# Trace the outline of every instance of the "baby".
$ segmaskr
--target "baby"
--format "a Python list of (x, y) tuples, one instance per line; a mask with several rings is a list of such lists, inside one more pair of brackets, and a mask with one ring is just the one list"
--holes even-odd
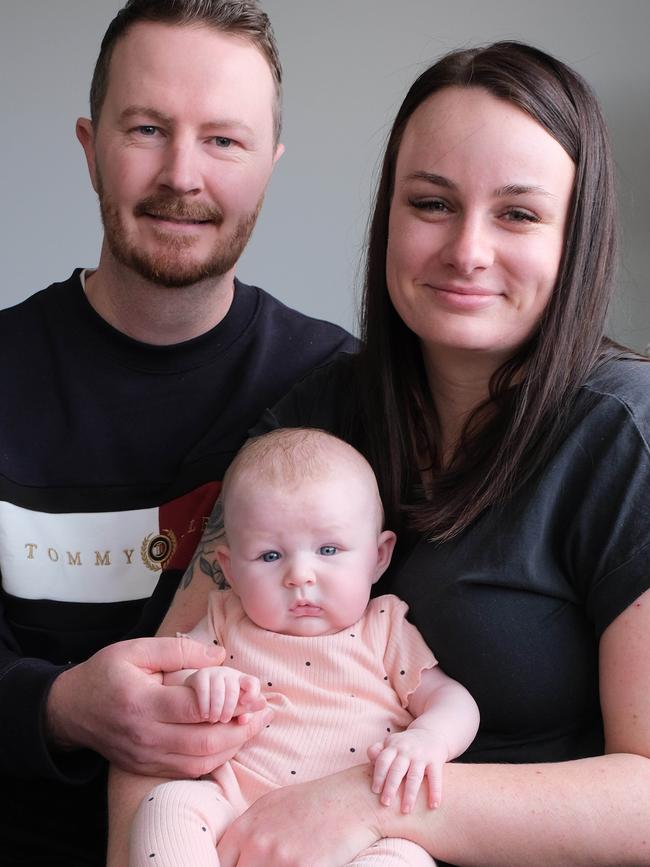
[[(365, 459), (349, 445), (319, 430), (278, 430), (248, 442), (237, 455), (225, 477), (222, 493), (227, 544), (218, 547), (217, 556), (231, 589), (211, 592), (207, 616), (191, 633), (191, 638), (224, 647), (224, 665), (165, 675), (165, 682), (192, 686), (205, 722), (227, 722), (268, 704), (276, 711), (272, 723), (206, 779), (169, 782), (156, 787), (140, 805), (132, 830), (130, 857), (131, 867), (219, 865), (216, 845), (229, 824), (260, 796), (278, 787), (331, 774), (370, 759), (373, 764), (372, 789), (387, 806), (401, 792), (401, 810), (409, 812), (425, 779), (429, 807), (440, 804), (443, 765), (467, 749), (478, 729), (478, 708), (466, 689), (443, 673), (417, 630), (406, 621), (407, 605), (390, 595), (369, 600), (372, 585), (389, 566), (396, 534), (383, 528), (383, 513), (374, 474)], [(435, 863), (422, 848), (407, 840), (385, 839), (358, 855), (352, 865), (431, 865)]]

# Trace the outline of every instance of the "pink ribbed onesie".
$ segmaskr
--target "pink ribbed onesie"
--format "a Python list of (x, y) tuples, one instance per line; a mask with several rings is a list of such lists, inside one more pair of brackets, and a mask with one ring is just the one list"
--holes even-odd
[[(210, 632), (226, 651), (224, 664), (258, 677), (269, 705), (276, 711), (272, 723), (240, 750), (235, 758), (214, 771), (207, 782), (179, 781), (158, 786), (142, 803), (135, 821), (131, 852), (131, 867), (218, 864), (214, 846), (230, 822), (263, 794), (279, 787), (318, 778), (367, 761), (366, 749), (390, 732), (402, 730), (413, 720), (406, 707), (409, 695), (418, 687), (422, 670), (435, 666), (437, 662), (417, 630), (406, 619), (407, 605), (394, 596), (384, 596), (371, 600), (361, 620), (336, 634), (306, 637), (285, 635), (265, 630), (250, 622), (232, 591), (213, 591), (209, 599), (207, 621)], [(384, 840), (356, 858), (354, 865), (430, 865), (435, 862), (421, 848), (406, 840)]]

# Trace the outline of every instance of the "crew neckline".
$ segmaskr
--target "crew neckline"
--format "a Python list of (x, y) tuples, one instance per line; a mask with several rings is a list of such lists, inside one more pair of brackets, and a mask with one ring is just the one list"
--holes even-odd
[(151, 344), (137, 340), (116, 328), (104, 319), (92, 306), (85, 293), (85, 277), (94, 270), (79, 268), (74, 271), (70, 281), (76, 291), (69, 295), (90, 328), (93, 339), (101, 341), (102, 347), (121, 363), (136, 369), (160, 372), (180, 372), (207, 364), (231, 347), (253, 322), (262, 300), (262, 291), (256, 287), (245, 285), (235, 278), (233, 300), (226, 314), (220, 322), (202, 334), (179, 343), (163, 345)]

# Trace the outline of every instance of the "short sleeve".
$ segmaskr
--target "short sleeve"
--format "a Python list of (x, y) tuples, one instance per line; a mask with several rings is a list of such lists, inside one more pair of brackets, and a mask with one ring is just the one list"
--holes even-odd
[[(567, 552), (574, 584), (584, 601), (587, 615), (599, 636), (616, 617), (650, 586), (650, 449), (648, 443), (650, 435), (650, 365), (644, 364), (640, 370), (619, 363), (632, 374), (615, 392), (597, 394), (599, 399), (583, 429), (588, 432), (581, 440), (582, 486), (567, 536)], [(641, 383), (644, 394), (635, 393)]]
[(432, 668), (438, 664), (436, 659), (419, 632), (406, 618), (408, 607), (404, 602), (391, 594), (374, 598), (370, 604), (378, 616), (389, 616), (388, 633), (384, 658), (384, 666), (390, 682), (398, 696), (403, 707), (408, 705), (409, 697), (419, 686), (423, 670)]
[(249, 436), (258, 436), (280, 427), (309, 427), (322, 429), (342, 437), (342, 427), (349, 409), (350, 389), (350, 376), (354, 355), (349, 353), (340, 353), (334, 360), (314, 370), (297, 383), (276, 405), (266, 410), (257, 424), (249, 432)]

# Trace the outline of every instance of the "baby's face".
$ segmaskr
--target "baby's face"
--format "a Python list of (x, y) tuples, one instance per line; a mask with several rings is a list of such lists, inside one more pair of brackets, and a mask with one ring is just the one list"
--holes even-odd
[(388, 565), (395, 540), (393, 532), (380, 530), (376, 494), (362, 479), (334, 477), (304, 482), (288, 487), (265, 482), (254, 485), (236, 484), (230, 489), (226, 506), (226, 525), (229, 547), (220, 551), (220, 561), (229, 582), (251, 620), (261, 627), (275, 632), (303, 636), (335, 633), (357, 621), (367, 606), (372, 585)]

